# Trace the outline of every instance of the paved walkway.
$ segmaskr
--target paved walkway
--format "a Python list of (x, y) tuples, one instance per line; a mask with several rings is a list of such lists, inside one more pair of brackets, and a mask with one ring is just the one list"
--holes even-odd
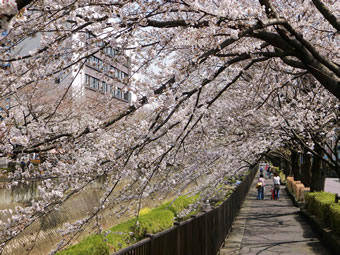
[(326, 192), (337, 193), (340, 195), (340, 182), (339, 178), (326, 178), (325, 185), (325, 189), (324, 189)]
[(255, 185), (258, 175), (255, 179), (238, 216), (235, 221), (231, 232), (225, 242), (225, 246), (220, 250), (220, 255), (239, 254), (260, 254), (264, 255), (269, 254), (297, 254), (309, 255), (314, 254), (323, 255), (330, 254), (320, 242), (312, 231), (310, 227), (298, 214), (300, 208), (294, 207), (283, 186), (281, 187), (279, 200), (271, 200), (271, 188), (272, 180), (266, 179), (267, 186), (265, 192), (265, 196), (264, 200), (256, 200), (257, 191)]

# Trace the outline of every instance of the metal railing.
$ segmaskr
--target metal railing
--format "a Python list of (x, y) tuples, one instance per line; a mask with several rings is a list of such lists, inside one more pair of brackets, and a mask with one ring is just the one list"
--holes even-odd
[(230, 231), (232, 224), (253, 181), (256, 172), (255, 167), (247, 177), (238, 185), (230, 196), (218, 207), (206, 212), (196, 215), (185, 221), (179, 223), (175, 223), (173, 227), (162, 232), (152, 235), (148, 235), (148, 237), (132, 245), (112, 254), (113, 255), (212, 255), (217, 254), (224, 242), (225, 238)]

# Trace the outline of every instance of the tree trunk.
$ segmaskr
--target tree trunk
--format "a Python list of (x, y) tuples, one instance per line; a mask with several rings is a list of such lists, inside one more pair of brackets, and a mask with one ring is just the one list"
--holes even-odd
[(288, 167), (287, 160), (284, 158), (280, 158), (280, 169), (282, 169), (284, 174), (287, 176), (292, 176), (288, 173), (290, 173)]
[(305, 152), (303, 155), (303, 162), (301, 170), (301, 180), (305, 187), (310, 187), (311, 183), (311, 154)]
[(294, 150), (292, 150), (291, 153), (292, 172), (294, 177), (294, 180), (301, 180), (301, 177), (299, 169), (298, 158), (298, 152)]
[(285, 159), (285, 165), (284, 172), (286, 176), (290, 176), (294, 175), (292, 173), (292, 169), (291, 165), (292, 166), (291, 162)]
[[(311, 191), (311, 192), (315, 192), (324, 191), (325, 179), (325, 172), (322, 166), (322, 164), (321, 160), (317, 157), (314, 156), (313, 158), (312, 169), (312, 178), (310, 187)], [(316, 145), (315, 146), (315, 152), (317, 152), (321, 157), (323, 156), (323, 152), (320, 146)]]

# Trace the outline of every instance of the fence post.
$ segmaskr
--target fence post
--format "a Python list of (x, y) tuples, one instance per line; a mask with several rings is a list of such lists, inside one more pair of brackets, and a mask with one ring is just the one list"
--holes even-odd
[(205, 255), (209, 255), (208, 252), (208, 221), (207, 217), (208, 211), (206, 210), (202, 211), (204, 212), (204, 220), (205, 224), (203, 225), (205, 225), (204, 234), (204, 250), (203, 254)]
[(153, 243), (153, 234), (149, 233), (148, 232), (145, 236), (150, 238), (150, 246), (149, 255), (155, 255), (157, 254), (154, 254)]
[(180, 244), (181, 246), (180, 241), (180, 227), (181, 223), (176, 221), (174, 222), (174, 226), (176, 226), (176, 239), (177, 237), (176, 246), (176, 254), (173, 255), (180, 255)]
[(338, 203), (339, 202), (339, 198), (340, 198), (338, 194), (336, 192), (335, 197), (335, 203)]
[[(198, 247), (194, 247), (194, 244), (195, 240), (199, 239), (198, 234), (199, 236), (199, 233), (195, 227), (195, 219), (197, 219), (197, 215), (192, 215), (189, 217), (193, 220), (188, 224), (191, 224), (191, 231), (192, 229), (191, 237), (190, 246), (191, 254), (197, 254), (197, 248)], [(199, 254), (201, 253), (198, 253), (198, 255)], [(186, 238), (188, 238), (187, 236)], [(202, 251), (198, 251), (200, 252)]]

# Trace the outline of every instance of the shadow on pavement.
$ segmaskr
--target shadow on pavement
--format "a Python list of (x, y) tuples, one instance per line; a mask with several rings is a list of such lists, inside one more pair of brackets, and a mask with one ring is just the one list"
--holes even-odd
[[(246, 208), (241, 209), (238, 219), (239, 224), (243, 224), (243, 226), (235, 226), (235, 230), (243, 229), (242, 232), (238, 231), (237, 234), (240, 243), (238, 247), (235, 245), (237, 240), (233, 236), (233, 230), (226, 241), (224, 254), (301, 254), (305, 255), (314, 254), (326, 255), (332, 253), (325, 248), (306, 221), (299, 216), (299, 208), (295, 207), (283, 187), (280, 192), (280, 200), (271, 200), (271, 193), (270, 188), (265, 190), (265, 200), (257, 200), (256, 197), (257, 192), (255, 188), (255, 180), (253, 185), (248, 194), (245, 202)], [(228, 251), (228, 240), (233, 241), (233, 246)]]

